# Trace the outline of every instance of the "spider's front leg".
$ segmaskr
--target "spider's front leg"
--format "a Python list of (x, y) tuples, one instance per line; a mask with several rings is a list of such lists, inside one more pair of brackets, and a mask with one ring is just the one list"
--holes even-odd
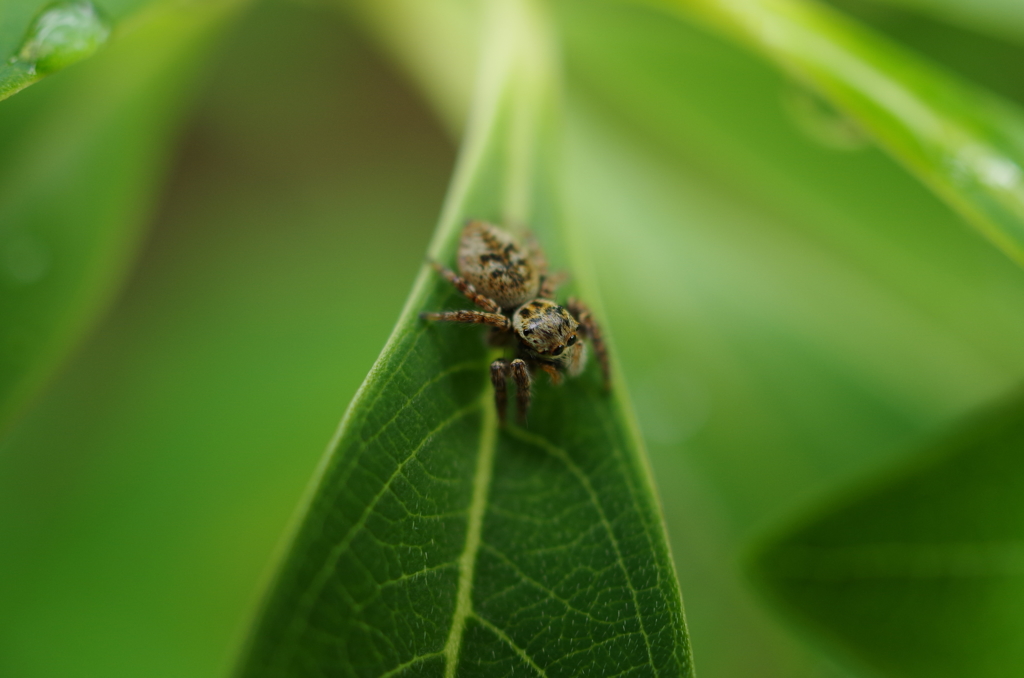
[(473, 324), (481, 324), (490, 326), (506, 332), (511, 331), (513, 323), (506, 317), (498, 313), (489, 313), (477, 311), (460, 310), (444, 312), (426, 312), (420, 313), (420, 318), (433, 321), (451, 322)]
[(531, 401), (531, 376), (527, 365), (525, 361), (521, 359), (516, 359), (511, 362), (510, 369), (513, 381), (515, 382), (517, 390), (517, 411), (519, 422), (525, 425), (527, 415)]
[(462, 294), (473, 303), (488, 313), (499, 313), (501, 309), (498, 303), (490, 298), (477, 292), (473, 285), (449, 269), (436, 262), (430, 261), (431, 264), (435, 270), (447, 280)]
[(611, 379), (609, 359), (606, 346), (599, 326), (588, 307), (577, 299), (571, 297), (567, 303), (567, 309), (576, 318), (593, 347), (597, 356), (603, 374), (605, 389), (609, 389)]

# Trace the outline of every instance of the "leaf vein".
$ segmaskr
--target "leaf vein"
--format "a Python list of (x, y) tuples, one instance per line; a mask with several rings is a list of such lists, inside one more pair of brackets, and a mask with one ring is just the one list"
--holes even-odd
[(483, 549), (493, 554), (514, 570), (523, 581), (539, 589), (551, 597), (564, 605), (569, 610), (576, 612), (585, 616), (596, 623), (609, 625), (613, 625), (617, 622), (599, 619), (589, 612), (577, 607), (572, 603), (558, 594), (551, 588), (536, 580), (527, 574), (513, 561), (505, 554), (500, 551), (496, 548), (484, 542), (481, 545)]
[(443, 652), (428, 653), (430, 654), (421, 655), (401, 664), (381, 675), (377, 678), (391, 678), (399, 674), (412, 666), (427, 660), (437, 657), (442, 656)]
[(295, 646), (294, 639), (301, 634), (308, 623), (308, 616), (320, 594), (334, 572), (338, 562), (356, 535), (365, 523), (377, 503), (385, 494), (391, 481), (400, 474), (405, 465), (416, 458), (438, 432), (480, 407), (480, 401), (476, 401), (457, 411), (441, 422), (430, 432), (426, 435), (418, 446), (410, 452), (409, 456), (399, 464), (395, 471), (378, 493), (367, 505), (357, 520), (345, 535), (339, 544), (331, 550), (324, 564), (301, 597), (297, 606), (295, 615), (289, 629), (289, 636), (294, 640), (281, 644), (285, 648)]
[(498, 627), (478, 614), (473, 614), (473, 618), (490, 631), (517, 653), (521, 659), (534, 669), (541, 678), (548, 678), (545, 672), (532, 658), (526, 651), (513, 642), (511, 638), (503, 631)]
[[(359, 466), (360, 457), (368, 445), (374, 441), (394, 424), (400, 415), (409, 409), (411, 403), (428, 388), (451, 375), (461, 371), (479, 367), (479, 361), (466, 361), (452, 366), (437, 373), (432, 377), (424, 382), (416, 392), (406, 398), (403, 404), (399, 407), (388, 421), (380, 425), (377, 432), (369, 438), (360, 441), (358, 450), (349, 455), (349, 462), (343, 468), (339, 468), (339, 475), (337, 481), (333, 485), (340, 490), (347, 486), (348, 482), (352, 475)], [(402, 361), (388, 380), (377, 392), (372, 403), (361, 408), (370, 411), (395, 378), (408, 358), (414, 351), (410, 350), (408, 355)], [(336, 505), (336, 493), (331, 493), (328, 504), (332, 506)], [(377, 370), (376, 364), (367, 379), (369, 381)], [(322, 520), (318, 531), (322, 531), (323, 522)], [(405, 436), (404, 431), (399, 430), (400, 435)], [(334, 445), (337, 449), (340, 442)], [(343, 421), (343, 431), (346, 426)]]
[(519, 428), (510, 428), (509, 433), (527, 443), (541, 448), (563, 463), (584, 487), (595, 507), (615, 552), (617, 560), (625, 578), (632, 598), (635, 614), (640, 626), (640, 632), (643, 638), (651, 666), (657, 676), (661, 675), (654, 661), (651, 644), (640, 609), (637, 591), (632, 582), (632, 578), (627, 567), (617, 538), (594, 488), (586, 474), (573, 461), (565, 450), (542, 437), (531, 434)]

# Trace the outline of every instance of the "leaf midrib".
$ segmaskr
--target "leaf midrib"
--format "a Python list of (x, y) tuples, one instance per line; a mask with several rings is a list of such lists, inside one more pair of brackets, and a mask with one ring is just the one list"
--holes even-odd
[[(446, 662), (445, 678), (455, 678), (466, 621), (471, 617), (479, 622), (512, 648), (522, 659), (542, 677), (547, 675), (526, 652), (512, 641), (501, 629), (474, 612), (472, 602), (472, 588), (477, 556), (483, 545), (482, 538), (483, 519), (486, 513), (496, 452), (497, 424), (494, 408), (490, 406), (489, 394), (483, 397), (483, 418), (474, 479), (474, 488), (467, 516), (468, 523), (464, 548), (459, 558), (459, 576), (456, 598), (456, 606), (446, 644), (442, 652)], [(651, 645), (634, 585), (613, 528), (586, 473), (573, 462), (565, 450), (544, 438), (515, 427), (510, 427), (505, 431), (509, 436), (541, 449), (564, 464), (582, 486), (595, 509), (616, 555), (616, 561), (624, 576), (633, 601), (634, 611), (654, 675), (661, 676), (654, 661)], [(413, 661), (421, 661), (429, 656), (422, 656)]]
[(494, 463), (497, 432), (495, 408), (491, 407), (487, 393), (482, 403), (483, 413), (473, 491), (469, 510), (465, 546), (459, 558), (459, 574), (455, 609), (449, 634), (444, 650), (446, 661), (445, 678), (454, 678), (457, 669), (462, 636), (467, 618), (472, 614), (472, 589), (476, 560), (480, 548), (483, 520), (487, 505)]

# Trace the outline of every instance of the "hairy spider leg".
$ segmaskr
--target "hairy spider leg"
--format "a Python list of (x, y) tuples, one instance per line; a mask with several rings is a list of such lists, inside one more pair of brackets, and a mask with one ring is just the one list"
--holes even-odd
[(541, 279), (541, 283), (538, 296), (543, 299), (553, 299), (558, 287), (565, 283), (569, 277), (567, 273), (563, 271), (559, 271), (549, 276), (545, 274)]
[(425, 312), (420, 314), (420, 318), (433, 321), (450, 322), (487, 325), (507, 332), (512, 330), (512, 322), (503, 315), (496, 313), (487, 313), (478, 311), (462, 310), (443, 312)]
[(507, 403), (507, 377), (510, 371), (510, 367), (508, 361), (504, 359), (496, 359), (490, 366), (491, 379), (494, 389), (495, 403), (500, 423), (503, 427), (506, 421)]
[(430, 261), (432, 267), (447, 280), (461, 293), (473, 303), (487, 312), (492, 313), (499, 313), (501, 309), (498, 303), (492, 299), (484, 295), (477, 292), (473, 285), (449, 269), (436, 262)]
[(520, 424), (525, 424), (527, 414), (531, 400), (531, 378), (528, 367), (525, 361), (521, 359), (516, 359), (511, 362), (510, 369), (512, 377), (517, 389), (517, 411)]
[(605, 389), (609, 390), (611, 379), (609, 359), (606, 347), (599, 324), (595, 321), (591, 312), (588, 307), (577, 299), (571, 297), (567, 303), (567, 308), (583, 329), (585, 335), (589, 340), (596, 352), (603, 375)]

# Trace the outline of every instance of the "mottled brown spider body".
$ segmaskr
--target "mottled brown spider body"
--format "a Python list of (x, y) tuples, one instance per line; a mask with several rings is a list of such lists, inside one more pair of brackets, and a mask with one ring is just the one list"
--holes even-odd
[(546, 372), (555, 384), (560, 383), (563, 371), (571, 377), (581, 373), (586, 363), (587, 351), (581, 337), (590, 341), (600, 361), (607, 387), (610, 379), (608, 359), (600, 330), (586, 306), (571, 298), (564, 308), (552, 300), (557, 280), (547, 275), (547, 265), (542, 252), (533, 242), (526, 250), (509, 234), (493, 225), (472, 220), (465, 226), (458, 249), (458, 275), (434, 262), (435, 269), (484, 312), (466, 310), (420, 314), (428, 320), (489, 325), (492, 329), (492, 343), (513, 348), (517, 357), (510, 362), (502, 357), (491, 364), (491, 375), (499, 417), (504, 424), (507, 401), (507, 380), (510, 376), (517, 388), (517, 407), (520, 419), (524, 422), (530, 402), (531, 372), (536, 369)]
[(573, 376), (579, 374), (585, 366), (586, 357), (585, 344), (578, 341), (579, 323), (565, 308), (545, 299), (534, 299), (515, 310), (512, 319), (514, 332), (523, 350), (533, 358), (553, 365)]
[(470, 221), (464, 229), (459, 244), (457, 262), (459, 275), (479, 293), (495, 301), (503, 309), (512, 309), (537, 297), (541, 282), (541, 273), (537, 265), (510, 235), (491, 225), (478, 221)]

